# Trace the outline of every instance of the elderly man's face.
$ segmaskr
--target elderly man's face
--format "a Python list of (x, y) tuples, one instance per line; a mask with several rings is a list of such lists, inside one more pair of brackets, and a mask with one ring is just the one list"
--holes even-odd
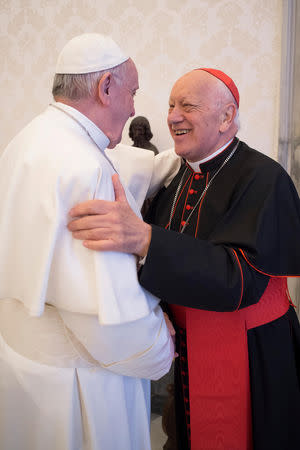
[(134, 97), (139, 87), (138, 78), (138, 74), (135, 65), (132, 60), (129, 60), (127, 64), (126, 76), (124, 78), (115, 88), (115, 96), (114, 100), (112, 104), (113, 112), (113, 131), (109, 137), (110, 141), (109, 148), (113, 148), (120, 142), (122, 138), (122, 134), (124, 127), (126, 123), (129, 118), (135, 115), (134, 101)]
[(182, 157), (192, 162), (195, 162), (208, 156), (218, 149), (220, 135), (219, 131), (220, 127), (220, 115), (216, 106), (216, 100), (215, 81), (212, 76), (202, 71), (194, 71), (185, 75), (176, 82), (171, 92), (169, 101), (168, 124), (170, 132), (175, 144), (175, 152)]

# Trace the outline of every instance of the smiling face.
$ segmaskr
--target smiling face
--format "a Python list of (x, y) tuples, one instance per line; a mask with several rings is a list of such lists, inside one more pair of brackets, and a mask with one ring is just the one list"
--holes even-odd
[(226, 140), (228, 136), (224, 134), (222, 126), (224, 118), (224, 112), (220, 103), (218, 84), (221, 82), (211, 75), (201, 70), (196, 70), (186, 74), (176, 82), (171, 92), (169, 101), (168, 124), (170, 132), (175, 144), (175, 152), (180, 156), (192, 162), (198, 161), (210, 155), (227, 142)]

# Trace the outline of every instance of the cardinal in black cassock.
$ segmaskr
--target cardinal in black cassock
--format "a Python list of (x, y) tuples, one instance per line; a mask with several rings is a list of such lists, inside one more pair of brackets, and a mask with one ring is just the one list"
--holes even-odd
[[(141, 284), (169, 305), (169, 310), (177, 327), (177, 344), (179, 356), (176, 360), (175, 377), (178, 448), (197, 450), (219, 449), (228, 450), (295, 450), (300, 448), (300, 327), (294, 308), (289, 299), (287, 288), (287, 276), (300, 276), (300, 208), (299, 197), (289, 176), (279, 164), (235, 138), (208, 157), (196, 162), (183, 162), (181, 169), (170, 185), (160, 191), (153, 202), (146, 220), (152, 224), (152, 238), (140, 279)], [(179, 87), (170, 98), (169, 124), (172, 133), (187, 129), (191, 106), (184, 106), (195, 101)], [(239, 101), (238, 91), (232, 80), (220, 71), (204, 70), (221, 80), (231, 92), (237, 105)], [(175, 108), (181, 109), (177, 115), (173, 121)], [(184, 148), (180, 141), (177, 148)]]
[(298, 320), (287, 291), (287, 276), (300, 277), (300, 206), (298, 194), (289, 176), (279, 164), (263, 154), (249, 147), (237, 138), (238, 126), (239, 93), (234, 81), (220, 70), (203, 68), (188, 73), (175, 82), (170, 95), (168, 121), (169, 129), (175, 144), (175, 152), (182, 157), (182, 166), (172, 182), (158, 193), (148, 213), (148, 225), (132, 213), (120, 186), (116, 181), (116, 202), (102, 204), (100, 199), (91, 203), (86, 208), (80, 207), (81, 214), (91, 214), (84, 218), (84, 230), (80, 220), (73, 220), (71, 230), (81, 230), (80, 239), (88, 239), (84, 246), (96, 250), (104, 249), (132, 253), (144, 257), (140, 278), (141, 285), (160, 298), (167, 305), (177, 329), (177, 350), (180, 355), (176, 358), (175, 377), (178, 450), (300, 450), (300, 329)]

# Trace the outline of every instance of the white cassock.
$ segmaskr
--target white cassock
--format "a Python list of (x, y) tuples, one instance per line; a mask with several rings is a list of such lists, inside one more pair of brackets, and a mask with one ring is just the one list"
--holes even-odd
[[(169, 334), (157, 299), (139, 285), (136, 272), (136, 259), (133, 255), (111, 252), (93, 252), (83, 247), (82, 242), (74, 239), (66, 227), (69, 209), (78, 202), (96, 198), (115, 200), (111, 177), (115, 170), (104, 153), (109, 141), (99, 128), (77, 111), (60, 103), (53, 103), (16, 136), (3, 154), (0, 164), (0, 385), (0, 449), (8, 450), (149, 450), (150, 379), (158, 379), (169, 370), (173, 357), (173, 344)], [(130, 206), (138, 214), (146, 194), (150, 194), (179, 169), (180, 161), (173, 152), (165, 152), (155, 157), (152, 151), (123, 146), (108, 152), (120, 174)]]

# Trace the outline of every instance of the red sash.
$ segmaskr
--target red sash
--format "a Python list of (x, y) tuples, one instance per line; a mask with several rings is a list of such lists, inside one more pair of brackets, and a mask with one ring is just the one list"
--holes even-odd
[(247, 335), (247, 330), (270, 322), (284, 315), (287, 311), (290, 305), (287, 295), (287, 286), (286, 277), (270, 279), (266, 290), (258, 303), (234, 312), (219, 313), (171, 305), (177, 324), (182, 327), (186, 324), (189, 375), (190, 419), (191, 427), (191, 450), (252, 450), (250, 389)]

